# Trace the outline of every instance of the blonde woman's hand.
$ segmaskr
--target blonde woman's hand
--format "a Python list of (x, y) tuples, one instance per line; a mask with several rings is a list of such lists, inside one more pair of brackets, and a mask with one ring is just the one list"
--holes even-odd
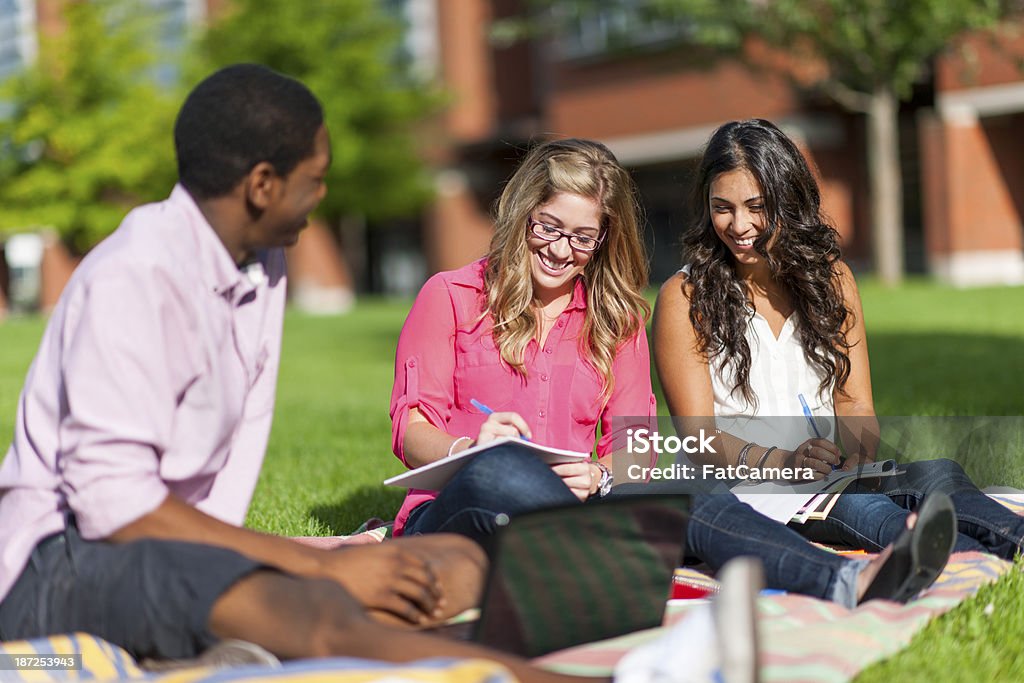
[(524, 437), (528, 439), (532, 436), (530, 429), (523, 417), (514, 412), (495, 412), (490, 414), (481, 427), (473, 445), (481, 445), (503, 437)]
[(551, 466), (553, 471), (557, 474), (579, 500), (585, 501), (596, 491), (600, 478), (600, 470), (589, 460), (585, 461), (555, 464)]

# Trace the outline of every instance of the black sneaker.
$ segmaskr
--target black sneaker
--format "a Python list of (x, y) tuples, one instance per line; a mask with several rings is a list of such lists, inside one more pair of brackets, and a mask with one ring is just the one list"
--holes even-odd
[(952, 501), (945, 493), (933, 492), (927, 496), (917, 510), (917, 520), (914, 527), (903, 531), (894, 544), (893, 552), (887, 559), (861, 598), (860, 603), (879, 598), (905, 603), (933, 583), (943, 570), (954, 545), (957, 532), (957, 518)]

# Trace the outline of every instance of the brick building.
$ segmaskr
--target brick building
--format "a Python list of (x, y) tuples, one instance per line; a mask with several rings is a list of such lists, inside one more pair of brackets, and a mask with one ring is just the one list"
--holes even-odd
[[(678, 236), (685, 217), (689, 170), (713, 128), (727, 120), (758, 116), (775, 120), (800, 144), (819, 171), (826, 210), (840, 231), (848, 261), (862, 270), (871, 264), (864, 121), (822, 98), (799, 92), (780, 76), (751, 69), (738, 61), (707, 56), (686, 43), (678, 26), (635, 25), (630, 51), (613, 50), (599, 20), (552, 38), (498, 46), (489, 36), (493, 20), (521, 12), (524, 0), (387, 0), (387, 5), (407, 21), (404, 47), (426, 76), (436, 78), (451, 96), (445, 114), (424, 127), (425, 152), (434, 170), (436, 200), (420, 217), (352, 231), (362, 239), (342, 258), (325, 226), (313, 225), (290, 256), (294, 299), (313, 310), (341, 311), (349, 304), (353, 287), (392, 292), (413, 292), (429, 272), (456, 267), (484, 254), (491, 235), (490, 206), (529, 143), (548, 136), (587, 136), (605, 142), (634, 173), (646, 207), (653, 279), (661, 280), (679, 266)], [(928, 272), (945, 281), (961, 285), (1024, 282), (1024, 154), (1016, 127), (1024, 123), (1024, 77), (1009, 58), (978, 37), (967, 37), (974, 59), (964, 60), (956, 50), (936, 58), (900, 113), (900, 152), (904, 189), (905, 259), (910, 272)], [(59, 30), (56, 8), (62, 0), (0, 0), (0, 79), (32, 60), (38, 31)], [(166, 42), (183, 41), (186, 27), (217, 13), (229, 0), (142, 0), (164, 17)], [(1011, 47), (1024, 54), (1024, 40)]]
[[(500, 47), (487, 39), (492, 20), (518, 13), (524, 3), (513, 0), (449, 0), (435, 3), (440, 77), (453, 96), (438, 147), (437, 202), (425, 218), (424, 239), (431, 270), (452, 268), (482, 253), (489, 235), (488, 207), (528, 141), (549, 135), (589, 137), (604, 141), (635, 174), (647, 209), (654, 279), (662, 279), (678, 266), (677, 237), (683, 219), (689, 170), (712, 130), (726, 120), (759, 117), (772, 119), (797, 140), (819, 170), (826, 209), (842, 235), (847, 259), (860, 268), (870, 264), (864, 121), (826, 100), (797, 92), (785, 79), (729, 59), (710, 59), (687, 43), (672, 27), (635, 25), (636, 40), (631, 51), (611, 50), (601, 21), (623, 21), (623, 17), (603, 16), (551, 40)], [(1024, 282), (1024, 147), (1015, 131), (1024, 121), (1024, 77), (1009, 58), (978, 37), (966, 38), (975, 60), (966, 62), (957, 51), (937, 57), (900, 114), (900, 151), (905, 195), (904, 224), (907, 268), (960, 285)], [(1024, 53), (1024, 41), (1010, 47)]]

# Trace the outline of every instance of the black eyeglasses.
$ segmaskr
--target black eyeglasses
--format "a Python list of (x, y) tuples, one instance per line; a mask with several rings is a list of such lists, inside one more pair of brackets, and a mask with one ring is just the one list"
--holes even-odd
[(604, 239), (604, 234), (600, 237), (592, 237), (587, 235), (570, 233), (545, 223), (532, 219), (528, 219), (528, 224), (533, 235), (547, 242), (555, 242), (563, 238), (567, 239), (571, 248), (580, 251), (591, 252), (597, 249)]

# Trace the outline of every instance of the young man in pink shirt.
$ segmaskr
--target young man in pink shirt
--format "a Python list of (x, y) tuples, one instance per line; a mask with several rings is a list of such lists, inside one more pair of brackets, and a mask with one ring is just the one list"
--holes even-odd
[(324, 179), (332, 157), (320, 103), (302, 84), (258, 65), (235, 65), (215, 73), (195, 88), (182, 107), (174, 130), (180, 181), (166, 201), (134, 209), (112, 236), (94, 249), (77, 269), (52, 316), (20, 397), (15, 436), (0, 471), (0, 641), (83, 630), (118, 644), (137, 657), (189, 658), (227, 637), (253, 642), (282, 658), (348, 654), (395, 662), (434, 656), (475, 657), (501, 661), (523, 680), (570, 680), (532, 668), (513, 657), (384, 625), (387, 620), (419, 625), (456, 613), (476, 602), (485, 560), (475, 544), (459, 536), (424, 538), (327, 552), (241, 527), (261, 467), (272, 418), (285, 298), (284, 247), (294, 243), (326, 191)]

